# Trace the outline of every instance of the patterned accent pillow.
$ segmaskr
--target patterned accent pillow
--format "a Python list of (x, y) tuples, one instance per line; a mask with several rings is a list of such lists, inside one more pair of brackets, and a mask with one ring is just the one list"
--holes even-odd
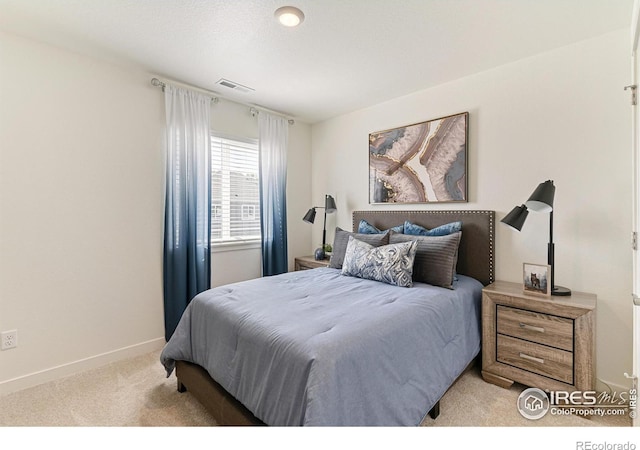
[(342, 269), (342, 274), (381, 282), (402, 287), (412, 287), (412, 273), (417, 247), (417, 241), (412, 241), (375, 247), (365, 242), (359, 241), (350, 235)]
[(378, 234), (383, 233), (390, 230), (399, 233), (404, 233), (404, 223), (393, 227), (388, 230), (380, 230), (376, 227), (372, 225), (368, 222), (362, 218), (359, 223), (358, 229), (358, 233), (369, 234)]
[(442, 236), (452, 234), (458, 232), (462, 230), (462, 222), (458, 221), (445, 224), (432, 229), (428, 229), (419, 225), (412, 223), (408, 221), (404, 221), (404, 234), (410, 235), (423, 236)]
[(390, 237), (391, 244), (410, 241), (417, 241), (418, 246), (415, 258), (415, 264), (413, 272), (413, 281), (422, 282), (450, 289), (453, 289), (453, 284), (458, 257), (458, 250), (462, 232), (458, 232), (444, 236), (414, 236), (410, 235), (393, 233)]
[(389, 244), (389, 233), (385, 232), (381, 234), (366, 234), (349, 232), (337, 227), (335, 233), (333, 249), (332, 255), (330, 261), (329, 267), (338, 269), (342, 268), (349, 237), (353, 236), (357, 239), (368, 243), (376, 247)]

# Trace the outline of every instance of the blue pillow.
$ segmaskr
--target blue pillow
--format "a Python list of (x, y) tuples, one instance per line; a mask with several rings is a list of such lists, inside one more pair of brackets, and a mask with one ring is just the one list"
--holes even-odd
[[(388, 230), (380, 230), (363, 219), (359, 223), (358, 229), (358, 233), (369, 234), (380, 234), (385, 232)], [(404, 228), (403, 224), (396, 226), (389, 229), (393, 231), (399, 233), (403, 233)]]
[(414, 224), (408, 221), (404, 221), (404, 234), (410, 235), (425, 236), (444, 236), (452, 234), (458, 232), (462, 230), (462, 222), (458, 221), (445, 224), (437, 227), (430, 230), (419, 225)]

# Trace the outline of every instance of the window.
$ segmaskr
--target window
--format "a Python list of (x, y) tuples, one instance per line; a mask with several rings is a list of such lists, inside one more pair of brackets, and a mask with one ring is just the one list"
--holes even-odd
[(242, 219), (243, 221), (247, 221), (256, 220), (256, 215), (255, 211), (256, 209), (254, 205), (242, 205)]
[(256, 140), (229, 138), (216, 135), (212, 135), (211, 140), (212, 163), (211, 178), (211, 234), (212, 244), (230, 243), (259, 240), (261, 236), (260, 223), (260, 210), (259, 161), (258, 144)]

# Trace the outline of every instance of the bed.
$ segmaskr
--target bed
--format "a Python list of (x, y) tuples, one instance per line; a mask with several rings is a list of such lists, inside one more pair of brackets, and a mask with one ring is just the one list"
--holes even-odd
[(340, 269), (324, 268), (295, 272), (228, 285), (202, 292), (192, 300), (160, 358), (169, 376), (175, 368), (179, 391), (188, 390), (209, 410), (220, 425), (389, 426), (419, 425), (427, 413), (437, 418), (440, 397), (476, 358), (480, 350), (481, 288), (494, 280), (494, 211), (357, 211), (352, 214), (354, 232), (362, 220), (381, 230), (390, 229), (406, 220), (429, 229), (456, 221), (462, 221), (462, 232), (457, 251), (456, 280), (451, 290), (418, 282), (407, 288), (342, 274)]

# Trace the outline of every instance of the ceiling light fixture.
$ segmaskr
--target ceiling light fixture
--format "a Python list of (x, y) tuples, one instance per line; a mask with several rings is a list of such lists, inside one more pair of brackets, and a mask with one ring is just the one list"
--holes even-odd
[(293, 27), (297, 26), (304, 21), (305, 16), (303, 12), (299, 9), (295, 7), (291, 6), (285, 6), (278, 8), (275, 12), (275, 16), (282, 25), (289, 27)]

